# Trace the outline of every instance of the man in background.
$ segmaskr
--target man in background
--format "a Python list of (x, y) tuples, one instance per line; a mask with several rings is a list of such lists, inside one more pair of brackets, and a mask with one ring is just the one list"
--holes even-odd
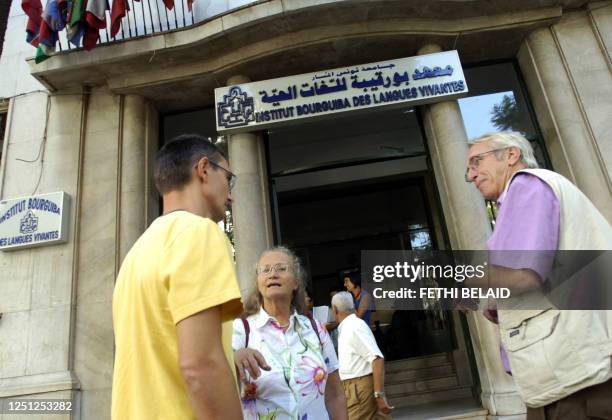
[(356, 316), (353, 296), (348, 292), (339, 292), (332, 297), (332, 309), (339, 325), (338, 351), (339, 355), (339, 374), (346, 394), (349, 418), (351, 420), (388, 419), (393, 408), (387, 402), (384, 390), (384, 358), (369, 327), (363, 320)]

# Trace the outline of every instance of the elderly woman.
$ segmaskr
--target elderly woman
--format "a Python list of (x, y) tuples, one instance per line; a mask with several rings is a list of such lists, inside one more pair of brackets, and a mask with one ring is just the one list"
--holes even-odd
[(297, 257), (288, 248), (278, 247), (264, 252), (257, 265), (256, 288), (246, 305), (246, 317), (234, 321), (232, 342), (237, 370), (242, 381), (242, 406), (245, 419), (293, 419), (298, 420), (347, 419), (345, 395), (339, 379), (337, 358), (329, 334), (318, 321), (303, 315), (304, 296), (303, 271)]

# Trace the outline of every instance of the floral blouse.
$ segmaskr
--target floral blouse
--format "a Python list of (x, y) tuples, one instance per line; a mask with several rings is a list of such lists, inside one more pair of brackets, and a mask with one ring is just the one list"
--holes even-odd
[[(255, 349), (261, 353), (270, 367), (270, 371), (261, 370), (261, 376), (256, 379), (249, 378), (247, 373), (247, 381), (241, 386), (241, 401), (245, 420), (324, 420), (329, 418), (325, 404), (325, 388), (328, 375), (338, 369), (338, 361), (330, 336), (324, 327), (315, 319), (321, 341), (322, 347), (308, 318), (295, 312), (290, 318), (290, 324), (286, 331), (281, 328), (277, 320), (268, 314), (262, 307), (259, 312), (247, 318), (250, 330), (248, 344), (248, 348)], [(236, 319), (233, 325), (232, 346), (234, 351), (245, 348), (246, 336), (242, 319)]]

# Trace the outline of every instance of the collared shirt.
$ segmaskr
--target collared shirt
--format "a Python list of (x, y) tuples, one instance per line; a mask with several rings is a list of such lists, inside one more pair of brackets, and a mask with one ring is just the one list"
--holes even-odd
[(373, 333), (367, 324), (353, 313), (344, 319), (338, 326), (339, 336), (338, 340), (339, 362), (339, 374), (341, 380), (346, 380), (372, 374), (372, 363), (376, 357), (384, 358), (376, 343)]
[[(519, 173), (513, 179), (510, 185), (497, 200), (498, 216), (496, 220), (494, 232), (487, 242), (488, 251), (557, 250), (559, 242), (560, 212), (559, 201), (550, 186), (536, 176), (528, 173)], [(538, 253), (528, 253), (492, 252), (491, 257), (491, 263), (501, 266), (517, 269), (531, 269), (539, 275), (544, 282), (552, 265), (552, 254)], [(504, 348), (500, 344), (500, 354), (505, 371), (511, 373), (509, 360)]]
[[(527, 173), (519, 173), (513, 179), (510, 185), (498, 199), (497, 204), (499, 212), (496, 220), (494, 232), (487, 242), (488, 251), (536, 251), (557, 250), (559, 242), (560, 210), (559, 201), (549, 185), (534, 175)], [(520, 269), (531, 269), (539, 275), (541, 280), (545, 280), (551, 268), (553, 254), (543, 253), (526, 253), (492, 252), (491, 257), (491, 263), (509, 268)]]
[[(315, 320), (321, 342), (312, 327), (311, 321), (306, 317), (295, 312), (291, 315), (288, 328), (284, 330), (277, 321), (262, 308), (258, 313), (247, 318), (250, 330), (248, 341), (248, 348), (255, 349), (261, 353), (270, 367), (270, 371), (261, 371), (261, 376), (256, 379), (249, 378), (246, 384), (242, 386), (241, 399), (245, 420), (268, 418), (278, 420), (328, 419), (324, 395), (328, 375), (338, 369), (338, 360), (330, 337), (325, 328)], [(233, 325), (232, 347), (235, 351), (246, 346), (246, 338), (243, 321), (237, 318)], [(249, 399), (247, 394), (254, 392), (255, 399)], [(246, 389), (251, 390), (245, 394)]]

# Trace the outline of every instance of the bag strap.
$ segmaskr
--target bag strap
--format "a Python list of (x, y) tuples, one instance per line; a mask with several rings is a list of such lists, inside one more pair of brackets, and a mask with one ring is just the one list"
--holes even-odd
[(323, 347), (323, 346), (321, 338), (315, 321), (312, 315), (307, 315), (308, 318), (311, 324), (313, 329), (317, 336), (320, 345), (322, 349)]
[[(247, 319), (245, 318), (241, 318), (244, 327), (245, 333), (245, 348), (247, 348), (249, 343), (250, 327), (250, 326)], [(313, 317), (309, 314), (308, 318), (314, 331), (317, 336), (321, 349), (323, 346), (322, 341), (315, 321)]]
[(249, 343), (250, 326), (247, 319), (245, 318), (241, 318), (244, 327), (246, 339), (245, 344), (245, 348), (247, 348)]

